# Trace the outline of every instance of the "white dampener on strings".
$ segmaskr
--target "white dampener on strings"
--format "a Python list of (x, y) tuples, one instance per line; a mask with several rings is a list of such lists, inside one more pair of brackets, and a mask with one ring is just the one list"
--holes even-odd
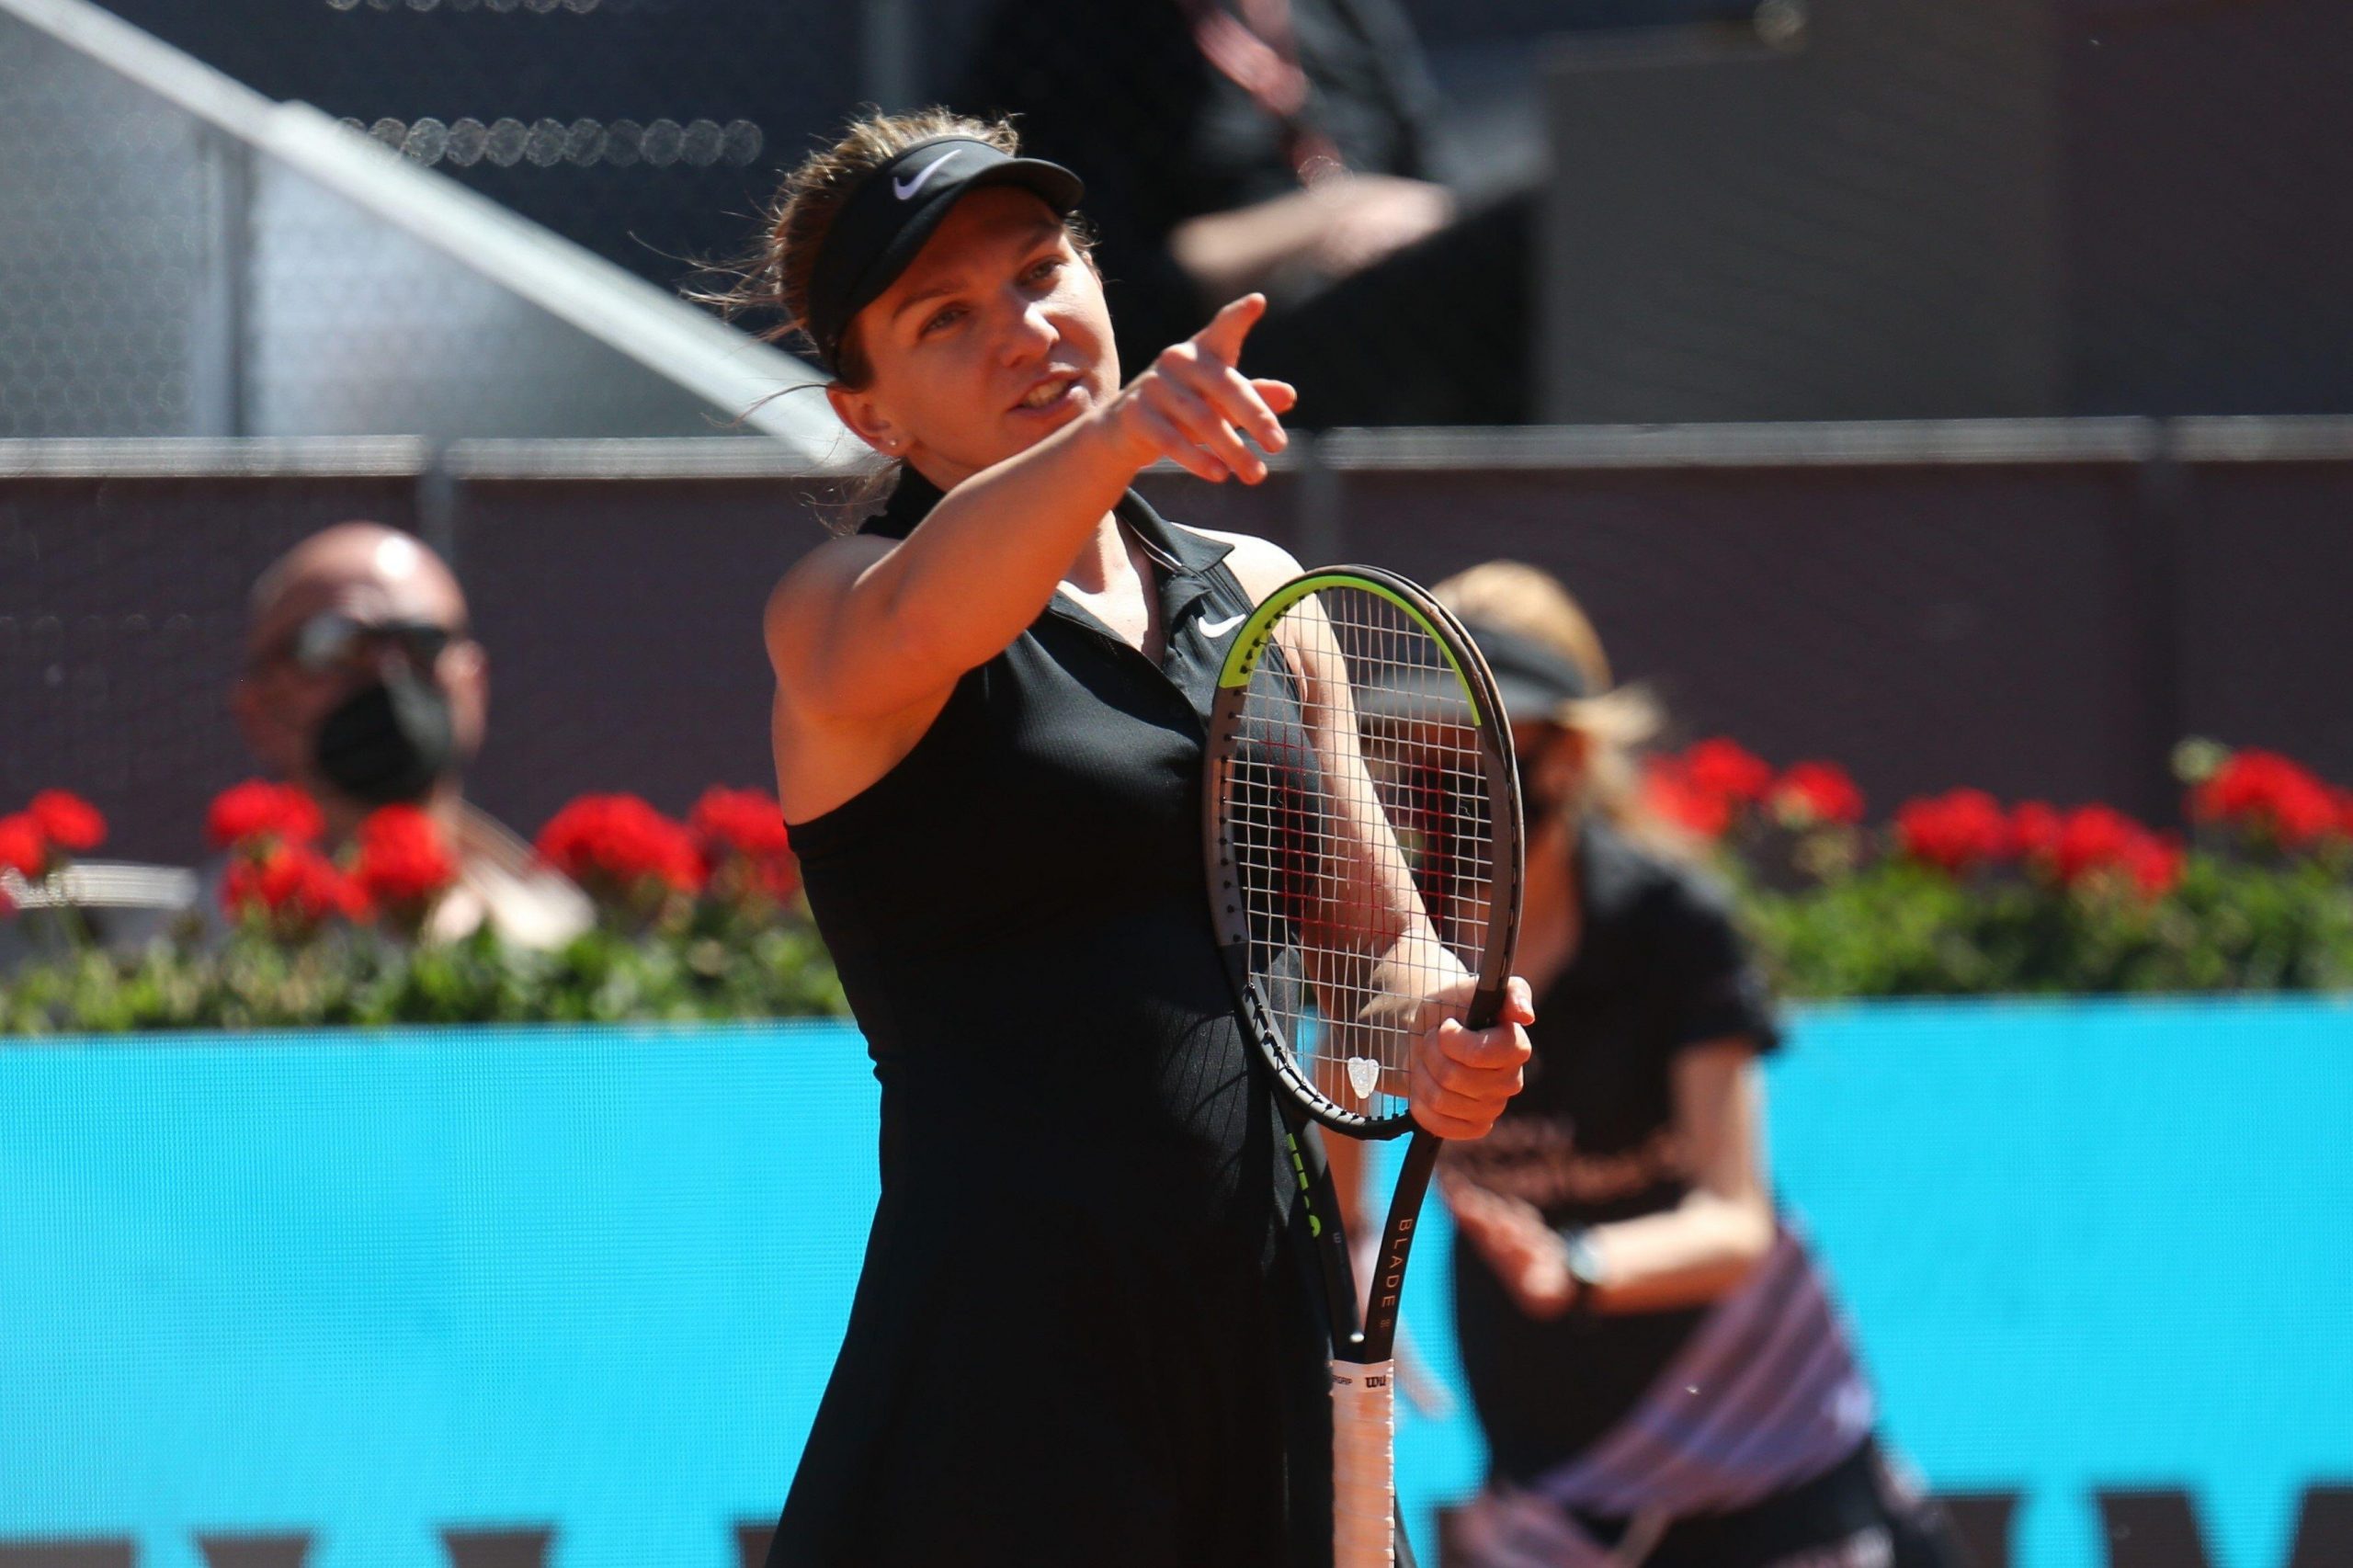
[(1391, 1568), (1394, 1562), (1395, 1503), (1393, 1465), (1394, 1408), (1394, 1361), (1362, 1364), (1335, 1361), (1332, 1366), (1334, 1443), (1334, 1518), (1335, 1568)]

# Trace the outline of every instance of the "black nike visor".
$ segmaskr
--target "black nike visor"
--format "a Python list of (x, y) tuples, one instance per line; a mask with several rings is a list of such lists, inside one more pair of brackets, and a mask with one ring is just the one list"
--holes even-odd
[(1059, 218), (1074, 211), (1084, 193), (1084, 184), (1073, 171), (1048, 161), (1013, 156), (978, 139), (956, 136), (931, 139), (906, 149), (870, 172), (845, 199), (812, 270), (806, 327), (820, 363), (829, 374), (838, 375), (841, 340), (858, 312), (881, 295), (904, 270), (961, 196), (979, 187), (1012, 185), (1036, 193)]

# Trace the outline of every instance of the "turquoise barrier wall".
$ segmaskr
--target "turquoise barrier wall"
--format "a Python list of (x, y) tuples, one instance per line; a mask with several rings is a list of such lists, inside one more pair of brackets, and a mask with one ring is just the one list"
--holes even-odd
[[(0, 1044), (0, 1563), (19, 1564), (34, 1540), (85, 1542), (80, 1562), (232, 1568), (242, 1538), (281, 1537), (279, 1562), (364, 1568), (542, 1561), (550, 1568), (727, 1568), (779, 1502), (840, 1331), (873, 1197), (874, 1090), (855, 1035), (835, 1027), (519, 1029)], [(1940, 1490), (2017, 1495), (2011, 1561), (2024, 1568), (2290, 1568), (2300, 1498), (2309, 1485), (2353, 1485), (2353, 1007), (2330, 1003), (1856, 1006), (1806, 1012), (1771, 1081), (1772, 1148), (1782, 1194), (1806, 1216), (1854, 1312), (1896, 1437)], [(1476, 1485), (1477, 1434), (1460, 1410), (1406, 1422), (1400, 1460), (1426, 1543), (1430, 1508)], [(2096, 1494), (2184, 1495), (2191, 1539), (2109, 1550)], [(1426, 1362), (1451, 1381), (1441, 1234), (1419, 1251), (1407, 1318)], [(2291, 1568), (2326, 1568), (2309, 1540)]]

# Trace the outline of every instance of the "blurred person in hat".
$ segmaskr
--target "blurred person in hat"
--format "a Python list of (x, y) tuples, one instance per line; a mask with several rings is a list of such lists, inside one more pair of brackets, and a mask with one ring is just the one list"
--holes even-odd
[(1447, 1561), (1494, 1568), (1947, 1568), (1962, 1561), (1949, 1528), (1879, 1444), (1872, 1392), (1814, 1259), (1774, 1201), (1766, 1163), (1759, 1059), (1780, 1040), (1772, 1006), (1720, 887), (1697, 865), (1686, 840), (1645, 810), (1632, 758), (1662, 720), (1644, 692), (1618, 685), (1593, 624), (1557, 580), (1527, 564), (1495, 561), (1457, 574), (1434, 589), (1482, 647), (1510, 719), (1523, 792), (1527, 869), (1518, 963), (1536, 993), (1528, 1083), (1483, 1142), (1446, 1145), (1438, 1180), (1456, 1223), (1454, 1307), (1461, 1361), (1491, 1456), (1487, 1486), (1458, 1517)]

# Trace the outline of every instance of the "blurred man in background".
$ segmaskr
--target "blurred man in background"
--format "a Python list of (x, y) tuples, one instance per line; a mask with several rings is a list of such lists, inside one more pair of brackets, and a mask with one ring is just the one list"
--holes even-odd
[[(504, 939), (528, 947), (556, 947), (587, 926), (593, 915), (585, 895), (563, 875), (537, 860), (526, 842), (463, 799), (462, 774), (484, 739), (488, 691), (486, 653), (470, 636), (466, 599), (449, 566), (417, 539), (377, 523), (349, 521), (305, 539), (262, 574), (250, 597), (244, 671), (233, 688), (230, 704), (249, 747), (271, 777), (302, 786), (318, 802), (330, 843), (346, 842), (370, 811), (392, 803), (415, 804), (432, 819), (457, 866), (457, 882), (438, 899), (425, 938), (452, 940), (489, 923)], [(221, 918), (216, 891), (209, 885), (199, 905), (209, 921)]]
[(1532, 200), (1523, 192), (1464, 215), (1437, 176), (1438, 98), (1410, 23), (1394, 0), (1146, 0), (1113, 6), (1091, 0), (1012, 0), (995, 12), (955, 102), (963, 109), (1016, 116), (1025, 147), (1083, 176), (1123, 364), (1131, 371), (1199, 328), (1222, 303), (1256, 289), (1272, 306), (1252, 336), (1250, 373), (1291, 381), (1300, 390), (1299, 420), (1315, 428), (1340, 425), (1518, 423), (1528, 418)]

